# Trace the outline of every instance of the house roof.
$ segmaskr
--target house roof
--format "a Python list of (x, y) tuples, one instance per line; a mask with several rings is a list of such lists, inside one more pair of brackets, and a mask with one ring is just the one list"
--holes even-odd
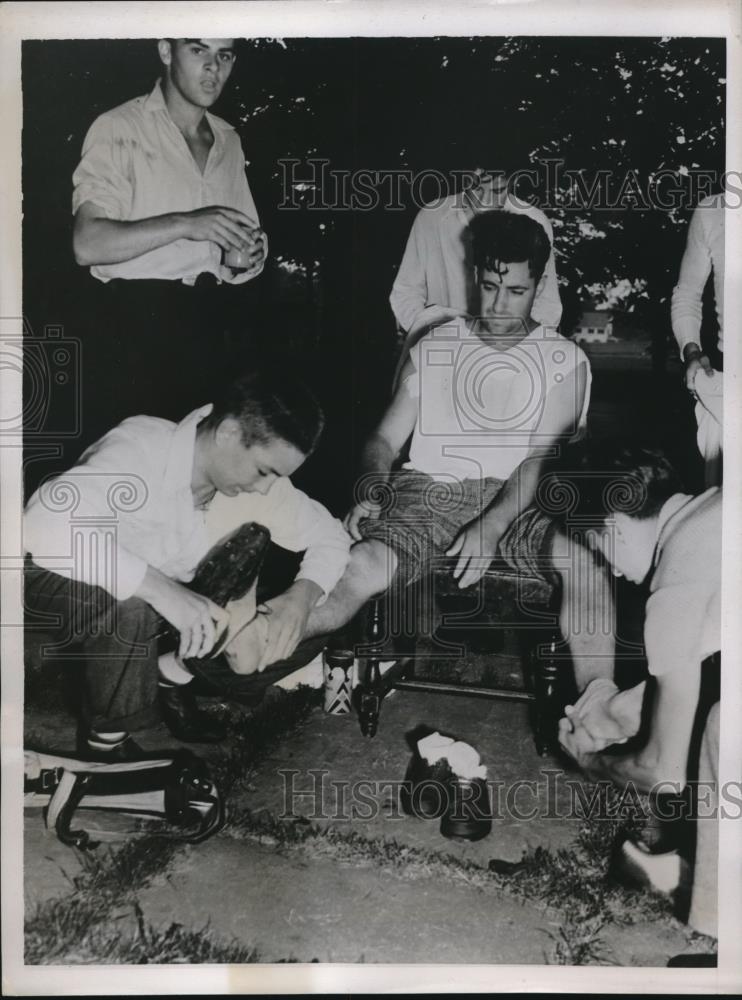
[(611, 311), (599, 311), (587, 311), (583, 312), (577, 325), (582, 326), (605, 327), (613, 320), (613, 315)]

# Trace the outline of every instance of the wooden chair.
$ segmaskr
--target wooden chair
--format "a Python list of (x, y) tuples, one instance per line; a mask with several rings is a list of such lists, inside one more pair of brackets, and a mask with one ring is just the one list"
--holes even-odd
[[(431, 575), (429, 592), (423, 598), (424, 608), (418, 614), (413, 641), (400, 643), (396, 649), (383, 650), (381, 637), (395, 632), (383, 611), (394, 599), (394, 591), (372, 601), (363, 643), (357, 650), (367, 666), (362, 672), (356, 700), (362, 731), (369, 736), (375, 734), (382, 699), (391, 688), (523, 701), (531, 703), (534, 736), (537, 753), (543, 755), (556, 745), (557, 725), (566, 701), (558, 683), (558, 664), (568, 658), (557, 653), (562, 645), (558, 614), (559, 590), (540, 577), (519, 575), (503, 562), (494, 561), (478, 584), (462, 592), (451, 574), (451, 559), (443, 559)], [(445, 603), (447, 598), (473, 592), (479, 593), (477, 613), (469, 616), (468, 624), (491, 634), (518, 632), (521, 638), (521, 666), (524, 684), (521, 689), (437, 681), (418, 676), (418, 671), (443, 660), (460, 660), (466, 651), (461, 646), (433, 639), (434, 622), (446, 619)], [(406, 337), (393, 375), (393, 392), (397, 389), (404, 362), (411, 346), (426, 333), (423, 329)], [(381, 677), (377, 665), (383, 655), (396, 658), (395, 666)], [(589, 393), (581, 416), (579, 436), (584, 433)], [(408, 596), (397, 592), (396, 599), (403, 602)]]
[[(542, 756), (556, 745), (557, 726), (565, 702), (558, 683), (559, 648), (561, 643), (558, 612), (558, 590), (540, 577), (519, 575), (505, 565), (495, 561), (478, 583), (464, 591), (459, 590), (448, 561), (433, 570), (428, 590), (416, 591), (423, 607), (417, 606), (412, 634), (397, 636), (393, 621), (406, 594), (393, 591), (370, 602), (363, 645), (356, 647), (363, 666), (356, 701), (362, 732), (372, 736), (377, 730), (383, 697), (392, 689), (441, 693), (530, 702), (536, 752)], [(523, 681), (521, 688), (464, 683), (452, 679), (438, 680), (425, 675), (445, 665), (447, 672), (466, 655), (465, 643), (446, 640), (438, 633), (462, 626), (482, 632), (488, 639), (481, 651), (491, 648), (494, 656), (504, 633), (517, 637)], [(461, 599), (462, 594), (467, 595), (475, 608), (464, 616), (445, 609), (448, 599)], [(394, 658), (397, 662), (382, 676), (378, 668), (379, 661)]]

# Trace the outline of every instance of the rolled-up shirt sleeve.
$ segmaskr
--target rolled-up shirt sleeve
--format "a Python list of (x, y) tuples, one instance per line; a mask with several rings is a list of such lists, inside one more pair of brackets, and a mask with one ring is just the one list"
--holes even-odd
[(93, 123), (84, 140), (81, 159), (73, 175), (73, 187), (72, 210), (74, 215), (82, 204), (90, 202), (101, 208), (107, 218), (114, 220), (127, 220), (131, 211), (133, 192), (127, 154), (129, 146), (124, 135), (116, 135), (109, 119), (104, 114)]
[(147, 504), (148, 494), (145, 477), (126, 471), (142, 465), (132, 453), (132, 446), (123, 433), (113, 432), (87, 452), (83, 462), (62, 475), (45, 482), (30, 499), (23, 518), (23, 547), (36, 564), (59, 575), (105, 589), (120, 601), (133, 596), (140, 586), (148, 567), (147, 561), (122, 545), (119, 539), (118, 520), (122, 509), (136, 509)]
[(669, 674), (681, 673), (693, 678), (699, 669), (702, 661), (720, 648), (720, 606), (718, 593), (710, 593), (708, 588), (701, 585), (694, 587), (685, 583), (681, 585), (663, 587), (651, 595), (647, 603), (645, 626), (645, 643), (649, 673), (659, 678)]
[(680, 267), (678, 281), (672, 292), (671, 307), (671, 320), (672, 328), (682, 359), (684, 348), (691, 343), (700, 344), (703, 292), (712, 268), (712, 261), (709, 243), (704, 226), (704, 208), (697, 208), (693, 214), (689, 227), (686, 245)]

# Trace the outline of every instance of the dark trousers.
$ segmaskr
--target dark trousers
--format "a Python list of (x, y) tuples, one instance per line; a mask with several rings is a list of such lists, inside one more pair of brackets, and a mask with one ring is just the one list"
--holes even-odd
[(25, 569), (25, 606), (27, 617), (35, 619), (40, 631), (28, 629), (25, 644), (40, 643), (43, 659), (67, 659), (82, 666), (84, 683), (80, 714), (83, 724), (100, 732), (114, 732), (141, 728), (156, 721), (157, 669), (157, 645), (155, 637), (163, 622), (149, 604), (136, 597), (117, 602), (106, 590), (75, 581), (43, 569), (28, 560)]
[(179, 281), (115, 279), (105, 284), (89, 277), (84, 284), (84, 299), (74, 305), (81, 345), (83, 429), (87, 444), (130, 415), (144, 414), (178, 421), (195, 407), (212, 402), (220, 386), (253, 363), (257, 336), (251, 317), (251, 292), (248, 286), (218, 285), (210, 275), (201, 277), (195, 286), (188, 286)]
[[(153, 724), (158, 720), (157, 700), (159, 636), (166, 632), (162, 618), (145, 602), (135, 597), (118, 602), (104, 589), (73, 581), (37, 566), (29, 559), (25, 568), (25, 604), (27, 625), (33, 621), (35, 627), (27, 631), (26, 644), (42, 645), (44, 658), (58, 660), (62, 657), (82, 666), (84, 683), (80, 714), (82, 724), (101, 733), (138, 730)], [(322, 638), (303, 642), (291, 657), (273, 664), (261, 673), (244, 676), (232, 672), (225, 657), (188, 661), (187, 665), (205, 691), (239, 703), (254, 705), (261, 700), (267, 687), (312, 659), (324, 644)], [(266, 599), (277, 590), (270, 586), (267, 593), (259, 585), (258, 600)]]

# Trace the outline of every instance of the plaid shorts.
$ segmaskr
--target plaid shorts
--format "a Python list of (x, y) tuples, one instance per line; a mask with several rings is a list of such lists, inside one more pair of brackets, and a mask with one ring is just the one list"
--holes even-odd
[[(504, 486), (504, 481), (492, 478), (436, 480), (426, 474), (412, 470), (402, 470), (390, 475), (380, 518), (366, 518), (360, 521), (359, 530), (364, 540), (380, 540), (398, 556), (394, 584), (405, 586), (418, 580), (429, 570), (433, 562), (440, 563), (445, 553), (461, 530), (487, 510)], [(552, 539), (557, 526), (540, 510), (532, 505), (516, 518), (499, 541), (498, 554), (505, 564), (520, 575), (541, 578), (553, 585), (556, 581), (550, 556)]]

